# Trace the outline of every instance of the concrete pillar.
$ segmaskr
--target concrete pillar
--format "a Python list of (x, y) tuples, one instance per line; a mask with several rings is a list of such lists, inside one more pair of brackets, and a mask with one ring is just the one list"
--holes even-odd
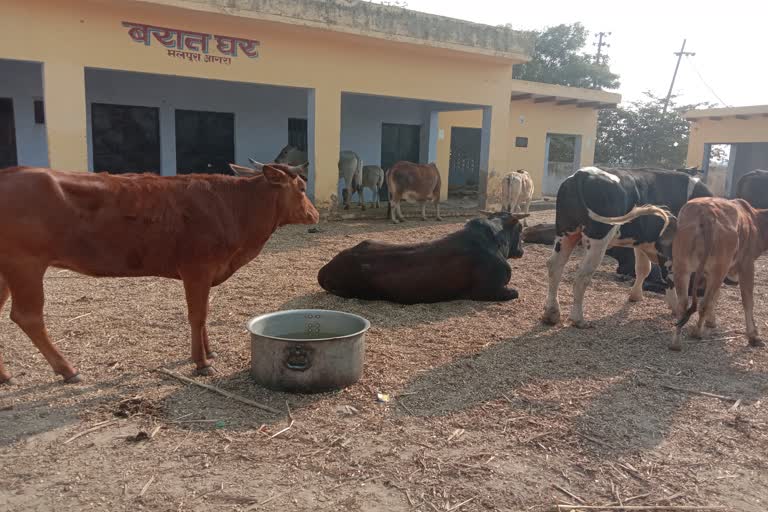
[(501, 198), (501, 179), (508, 172), (509, 122), (510, 109), (508, 93), (499, 96), (492, 105), (483, 107), (483, 113), (481, 135), (481, 144), (479, 186), (479, 209), (486, 209), (495, 204), (500, 204)]
[(58, 61), (43, 63), (43, 82), (49, 162), (50, 167), (63, 170), (88, 171), (88, 155), (85, 87), (85, 71), (82, 65)]
[(310, 172), (308, 182), (308, 189), (311, 197), (316, 207), (329, 210), (335, 210), (338, 206), (339, 199), (337, 195), (338, 175), (338, 162), (340, 150), (341, 118), (341, 89), (328, 87), (309, 90), (308, 95), (308, 157), (310, 164)]

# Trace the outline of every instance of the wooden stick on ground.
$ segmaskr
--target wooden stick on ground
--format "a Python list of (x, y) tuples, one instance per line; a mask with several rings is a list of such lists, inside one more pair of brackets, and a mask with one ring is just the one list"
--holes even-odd
[(553, 485), (554, 488), (574, 499), (580, 503), (584, 505), (586, 505), (586, 501), (569, 491), (557, 485)]
[(143, 487), (140, 492), (138, 496), (141, 497), (145, 494), (149, 487), (154, 481), (155, 479), (155, 475), (152, 475), (150, 478)]
[(731, 397), (719, 395), (701, 391), (694, 390), (672, 386), (670, 385), (662, 384), (663, 388), (676, 391), (685, 392), (691, 394), (699, 395), (719, 399), (725, 401), (731, 401), (735, 402), (739, 400), (738, 399)]
[(448, 509), (448, 512), (452, 512), (457, 510), (465, 505), (469, 503), (477, 498), (477, 496), (470, 498)]
[(582, 510), (606, 510), (629, 511), (670, 511), (674, 512), (679, 511), (706, 511), (727, 510), (722, 506), (634, 506), (630, 505), (618, 506), (597, 506), (577, 505), (557, 505), (555, 510), (559, 511)]
[(66, 440), (63, 444), (67, 444), (81, 437), (93, 432), (111, 425), (117, 422), (119, 420), (108, 420), (97, 424), (93, 427), (77, 434)]
[(230, 392), (221, 389), (214, 386), (198, 382), (170, 371), (164, 368), (161, 368), (156, 371), (174, 378), (180, 381), (200, 387), (234, 400), (260, 409), (275, 414), (280, 414), (280, 411), (265, 405), (245, 398)]

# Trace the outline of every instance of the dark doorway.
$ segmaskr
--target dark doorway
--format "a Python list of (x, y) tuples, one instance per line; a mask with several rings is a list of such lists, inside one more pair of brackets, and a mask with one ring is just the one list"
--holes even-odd
[(152, 172), (159, 174), (161, 169), (160, 158), (159, 112), (158, 108), (93, 103), (91, 109), (92, 125), (93, 167), (95, 172), (106, 171), (112, 173)]
[(176, 126), (176, 146), (177, 174), (205, 173), (218, 174), (231, 174), (229, 164), (235, 162), (234, 127), (234, 113), (224, 113), (184, 110), (176, 110), (175, 118)]
[[(381, 167), (387, 172), (392, 165), (399, 161), (406, 161), (419, 163), (420, 147), (420, 136), (421, 126), (417, 125), (396, 124), (382, 123), (382, 130), (381, 159)], [(389, 198), (386, 180), (380, 192), (381, 200), (388, 201)]]
[(9, 98), (0, 98), (0, 169), (7, 167), (15, 166), (18, 164), (17, 157), (16, 138), (13, 101)]
[(453, 127), (451, 133), (448, 191), (450, 195), (465, 197), (466, 196), (477, 196), (479, 179), (481, 138), (481, 129), (477, 128)]

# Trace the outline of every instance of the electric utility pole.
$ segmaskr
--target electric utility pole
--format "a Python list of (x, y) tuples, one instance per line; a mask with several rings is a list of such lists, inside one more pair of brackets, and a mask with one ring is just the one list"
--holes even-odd
[[(592, 45), (597, 47), (597, 51), (595, 57), (595, 64), (599, 67), (604, 59), (602, 51), (603, 47), (609, 48), (611, 45), (604, 41), (609, 36), (613, 33), (611, 32), (600, 32), (595, 35), (598, 39), (598, 42)], [(596, 76), (593, 80), (593, 86), (595, 89), (599, 88), (599, 81)]]
[(666, 114), (668, 106), (673, 90), (676, 77), (682, 57), (685, 56), (694, 56), (697, 54), (694, 52), (685, 52), (686, 43), (686, 39), (684, 39), (680, 51), (674, 53), (678, 58), (668, 93), (666, 97), (663, 109), (663, 113)]

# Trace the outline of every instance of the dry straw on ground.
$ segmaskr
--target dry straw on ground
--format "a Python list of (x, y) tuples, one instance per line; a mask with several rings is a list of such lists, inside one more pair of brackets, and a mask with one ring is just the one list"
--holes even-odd
[[(557, 505), (674, 507), (721, 506), (734, 511), (763, 511), (768, 503), (768, 408), (768, 351), (747, 348), (737, 288), (725, 287), (719, 308), (721, 325), (711, 340), (687, 341), (682, 354), (667, 351), (672, 322), (660, 297), (648, 294), (642, 304), (627, 304), (628, 283), (618, 281), (607, 259), (587, 292), (586, 313), (595, 328), (543, 327), (538, 320), (545, 295), (547, 247), (529, 246), (524, 259), (513, 261), (513, 283), (522, 297), (510, 303), (459, 302), (410, 306), (342, 299), (325, 294), (317, 285), (316, 273), (337, 251), (368, 238), (397, 241), (433, 238), (457, 229), (464, 219), (443, 223), (412, 221), (397, 227), (381, 222), (331, 223), (314, 235), (297, 226), (278, 231), (261, 256), (213, 293), (209, 328), (213, 347), (219, 354), (217, 376), (197, 380), (280, 411), (292, 411), (275, 415), (157, 373), (159, 367), (193, 378), (183, 293), (179, 282), (156, 279), (99, 280), (51, 269), (46, 279), (48, 328), (62, 350), (80, 370), (86, 382), (76, 386), (62, 386), (27, 338), (8, 320), (6, 308), (0, 326), (3, 356), (19, 384), (0, 390), (0, 508), (11, 510), (225, 510), (414, 511), (553, 510)], [(337, 393), (304, 396), (269, 392), (248, 378), (250, 356), (245, 321), (252, 316), (282, 308), (339, 308), (371, 319), (364, 376), (358, 384)], [(758, 320), (766, 333), (768, 280), (765, 261), (760, 259), (756, 299)], [(562, 301), (567, 312), (576, 257), (567, 269)], [(532, 222), (551, 221), (551, 213), (538, 213)], [(376, 402), (379, 391), (394, 397), (388, 402)]]

